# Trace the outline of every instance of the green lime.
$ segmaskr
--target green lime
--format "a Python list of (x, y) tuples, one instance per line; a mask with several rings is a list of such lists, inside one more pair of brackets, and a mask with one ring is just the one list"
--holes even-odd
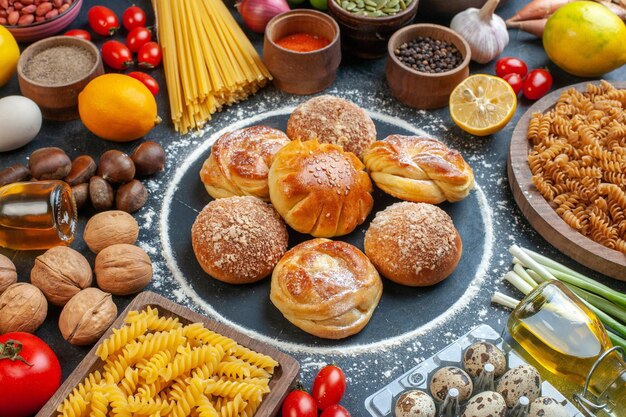
[(310, 0), (311, 5), (315, 8), (319, 10), (327, 10), (328, 4), (327, 6), (327, 1), (329, 0)]

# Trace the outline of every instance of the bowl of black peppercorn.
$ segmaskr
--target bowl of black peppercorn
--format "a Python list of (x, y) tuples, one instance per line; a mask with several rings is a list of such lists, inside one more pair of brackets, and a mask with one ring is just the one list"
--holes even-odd
[(398, 30), (390, 39), (388, 45), (388, 57), (386, 65), (386, 78), (393, 96), (405, 104), (420, 109), (431, 109), (444, 107), (448, 105), (449, 97), (453, 89), (469, 75), (469, 64), (471, 57), (471, 52), (468, 43), (459, 35), (447, 27), (431, 24), (414, 24)]

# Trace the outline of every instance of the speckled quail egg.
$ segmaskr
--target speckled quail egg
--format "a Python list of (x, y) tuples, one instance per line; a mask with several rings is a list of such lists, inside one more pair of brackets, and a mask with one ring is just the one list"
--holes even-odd
[(450, 388), (457, 388), (459, 392), (459, 402), (463, 403), (469, 399), (472, 394), (473, 388), (473, 384), (471, 379), (467, 373), (458, 367), (449, 366), (438, 369), (432, 376), (430, 383), (430, 389), (431, 393), (435, 399), (442, 401), (445, 399)]
[(495, 367), (494, 376), (497, 378), (503, 375), (506, 371), (506, 356), (498, 347), (488, 342), (476, 342), (470, 346), (465, 350), (463, 358), (464, 368), (467, 373), (472, 377), (475, 378), (480, 375), (486, 363), (490, 363)]
[(517, 403), (520, 396), (526, 396), (531, 402), (538, 398), (541, 394), (541, 376), (535, 368), (527, 364), (522, 364), (506, 372), (499, 381), (497, 387), (497, 392), (501, 394), (504, 398), (508, 407), (512, 407)]
[(530, 405), (528, 417), (569, 417), (569, 413), (564, 406), (560, 404), (557, 400), (549, 397), (539, 397), (533, 401)]
[(485, 391), (472, 397), (467, 404), (462, 417), (504, 417), (506, 412), (507, 408), (504, 398), (499, 393), (491, 391)]
[(395, 404), (395, 417), (435, 417), (436, 409), (433, 399), (425, 392), (418, 390), (411, 390), (403, 393), (399, 396)]

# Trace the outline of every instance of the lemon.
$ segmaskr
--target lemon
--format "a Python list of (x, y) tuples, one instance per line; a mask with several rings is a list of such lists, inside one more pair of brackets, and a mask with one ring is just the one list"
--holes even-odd
[(451, 94), (449, 101), (449, 106), (451, 117), (460, 128), (469, 133), (478, 136), (485, 136), (501, 130), (511, 119), (515, 111), (517, 103), (517, 97), (513, 89), (505, 80), (491, 75), (477, 74), (467, 78), (456, 87)]
[(119, 142), (125, 142), (137, 139), (147, 134), (160, 120), (157, 114), (157, 105), (153, 95), (143, 83), (129, 76), (118, 74), (106, 74), (95, 78), (85, 87), (78, 97), (78, 107), (81, 120), (90, 131), (101, 138)]
[(19, 48), (13, 36), (4, 26), (0, 25), (0, 87), (6, 84), (16, 71), (17, 67), (17, 64), (20, 54)]
[(615, 69), (626, 63), (626, 24), (611, 11), (601, 4), (588, 1), (575, 1), (559, 8), (549, 19), (546, 24), (543, 36), (543, 46), (549, 58), (562, 69), (571, 74), (584, 77), (595, 77)]

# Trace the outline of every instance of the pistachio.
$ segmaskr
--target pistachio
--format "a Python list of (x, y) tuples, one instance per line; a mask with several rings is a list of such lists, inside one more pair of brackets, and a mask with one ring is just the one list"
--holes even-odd
[(47, 315), (47, 302), (45, 296), (38, 288), (31, 284), (20, 282), (10, 285), (0, 296), (0, 333), (5, 333), (17, 331), (32, 333), (43, 323)]
[(65, 340), (74, 345), (88, 345), (96, 342), (113, 322), (117, 315), (117, 308), (115, 304), (112, 300), (111, 294), (106, 293), (97, 288), (91, 287), (82, 290), (69, 300), (61, 312), (59, 319), (59, 328)]

